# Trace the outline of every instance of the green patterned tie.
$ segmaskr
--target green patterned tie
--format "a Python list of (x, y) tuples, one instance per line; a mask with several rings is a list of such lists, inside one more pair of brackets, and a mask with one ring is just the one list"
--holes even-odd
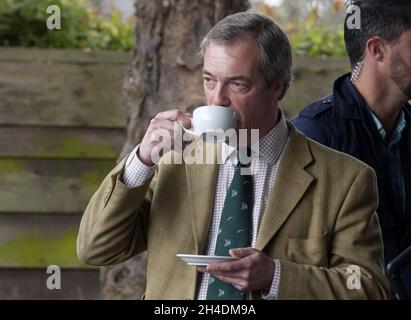
[[(214, 254), (220, 256), (229, 256), (229, 250), (232, 248), (241, 248), (251, 246), (252, 218), (252, 211), (253, 207), (252, 198), (252, 183), (251, 176), (242, 174), (241, 169), (247, 166), (238, 161), (231, 184), (227, 192), (221, 217), (216, 246)], [(211, 275), (210, 275), (207, 293), (207, 300), (242, 300), (247, 298), (246, 292), (241, 291), (229, 284), (222, 281)], [(250, 154), (250, 148), (246, 151)]]

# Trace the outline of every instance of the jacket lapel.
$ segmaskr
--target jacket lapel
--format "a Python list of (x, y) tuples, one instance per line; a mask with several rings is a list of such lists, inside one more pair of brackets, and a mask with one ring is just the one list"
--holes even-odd
[(262, 250), (275, 235), (286, 220), (302, 197), (313, 180), (313, 178), (304, 168), (313, 160), (305, 137), (299, 132), (295, 128), (292, 124), (287, 121), (290, 132), (289, 140), (283, 155), (281, 161), (272, 191), (267, 201), (258, 234), (256, 245), (257, 249)]
[[(221, 144), (201, 143), (196, 143), (195, 152), (195, 157), (191, 156), (189, 160), (185, 158), (186, 164), (187, 182), (188, 186), (189, 208), (193, 234), (195, 240), (196, 254), (202, 254), (206, 240), (208, 230), (212, 215), (215, 195), (215, 191), (217, 180), (218, 167), (217, 162), (221, 155)], [(211, 163), (209, 164), (201, 164), (203, 163)]]

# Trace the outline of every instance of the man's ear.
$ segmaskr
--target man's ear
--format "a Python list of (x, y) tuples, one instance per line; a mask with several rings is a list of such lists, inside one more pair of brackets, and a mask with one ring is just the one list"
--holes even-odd
[(380, 62), (382, 62), (386, 56), (386, 43), (382, 38), (378, 37), (372, 37), (367, 41), (366, 46), (367, 55), (374, 60)]
[(271, 88), (273, 96), (273, 99), (277, 101), (281, 100), (284, 96), (286, 92), (286, 84), (285, 80), (276, 80), (272, 86)]

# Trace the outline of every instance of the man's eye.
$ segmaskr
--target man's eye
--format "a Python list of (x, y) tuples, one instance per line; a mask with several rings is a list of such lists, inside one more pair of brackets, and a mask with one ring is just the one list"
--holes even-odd
[(248, 86), (245, 83), (241, 82), (234, 81), (232, 82), (231, 83), (232, 87), (234, 87), (236, 89), (244, 89)]
[(206, 85), (207, 87), (208, 88), (213, 88), (215, 85), (215, 80), (209, 77), (204, 77), (203, 79), (205, 87)]

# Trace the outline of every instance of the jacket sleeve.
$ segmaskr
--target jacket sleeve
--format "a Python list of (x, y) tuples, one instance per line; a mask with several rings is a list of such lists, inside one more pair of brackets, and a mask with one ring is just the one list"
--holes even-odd
[(322, 267), (305, 264), (298, 264), (291, 261), (280, 260), (281, 266), (281, 274), (279, 294), (279, 299), (330, 299), (387, 299), (389, 295), (389, 285), (384, 275), (383, 245), (377, 216), (375, 212), (378, 202), (378, 197), (375, 174), (371, 168), (365, 166), (355, 178), (346, 195), (335, 223), (333, 234), (328, 247), (329, 262), (327, 267)]
[(124, 168), (126, 159), (124, 159), (109, 173), (91, 199), (82, 217), (77, 242), (77, 253), (80, 260), (87, 264), (100, 266), (120, 263), (146, 250), (147, 244), (147, 232), (148, 216), (157, 173), (157, 169), (153, 178), (143, 185), (135, 188), (129, 188), (122, 183), (121, 178)]

